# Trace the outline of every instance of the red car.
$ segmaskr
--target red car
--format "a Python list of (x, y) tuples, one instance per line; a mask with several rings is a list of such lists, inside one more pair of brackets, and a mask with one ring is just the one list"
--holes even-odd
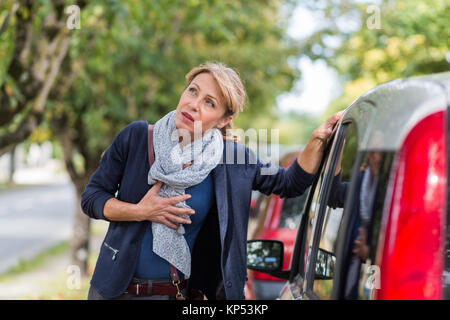
[[(307, 193), (306, 191), (302, 196), (295, 198), (283, 199), (276, 195), (266, 196), (262, 194), (252, 202), (252, 210), (256, 220), (253, 223), (254, 227), (250, 234), (250, 239), (260, 239), (279, 240), (283, 242), (284, 246), (284, 250), (283, 269), (289, 269), (292, 254), (297, 233), (297, 230)], [(276, 277), (260, 272), (249, 270), (247, 284), (245, 290), (245, 297), (249, 300), (265, 300), (276, 299), (284, 285), (284, 281)], [(282, 158), (281, 163), (281, 167), (288, 168), (298, 155), (298, 151), (289, 153)]]

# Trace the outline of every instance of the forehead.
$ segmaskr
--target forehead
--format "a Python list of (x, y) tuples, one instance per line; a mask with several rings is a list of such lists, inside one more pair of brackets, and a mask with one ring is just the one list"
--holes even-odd
[(192, 80), (191, 84), (193, 83), (197, 84), (200, 88), (200, 89), (204, 94), (208, 94), (216, 98), (220, 98), (222, 96), (220, 88), (213, 76), (208, 73), (204, 72), (199, 74)]

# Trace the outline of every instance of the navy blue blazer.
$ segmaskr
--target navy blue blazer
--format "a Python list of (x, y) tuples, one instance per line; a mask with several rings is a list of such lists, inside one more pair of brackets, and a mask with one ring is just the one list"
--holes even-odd
[[(191, 275), (188, 283), (189, 287), (202, 290), (209, 299), (215, 299), (218, 286), (222, 283), (226, 299), (243, 299), (246, 276), (246, 243), (252, 190), (258, 190), (267, 195), (274, 193), (284, 197), (295, 197), (301, 195), (312, 183), (314, 176), (304, 171), (296, 161), (287, 169), (262, 163), (247, 147), (232, 141), (224, 141), (223, 160), (211, 173), (214, 183), (215, 203), (198, 235), (193, 249)], [(149, 169), (147, 147), (147, 121), (138, 121), (132, 123), (120, 132), (102, 157), (99, 168), (93, 174), (82, 195), (81, 203), (83, 211), (91, 218), (107, 220), (103, 213), (104, 203), (112, 197), (131, 203), (138, 203), (151, 187), (146, 181)], [(117, 297), (124, 292), (132, 279), (138, 258), (145, 227), (149, 222), (122, 222), (110, 221), (109, 227), (100, 251), (91, 284), (101, 295), (107, 298)], [(264, 174), (264, 170), (272, 170), (272, 174)]]

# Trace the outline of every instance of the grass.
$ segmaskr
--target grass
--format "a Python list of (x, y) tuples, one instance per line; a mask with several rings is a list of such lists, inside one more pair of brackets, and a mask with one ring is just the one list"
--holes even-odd
[(45, 265), (48, 261), (51, 258), (59, 256), (67, 252), (69, 248), (69, 241), (63, 241), (45, 250), (37, 255), (33, 258), (29, 260), (20, 260), (18, 264), (10, 269), (6, 272), (0, 275), (0, 282), (4, 281), (13, 276), (20, 275), (32, 271)]
[[(30, 285), (30, 289), (20, 297), (20, 299), (47, 300), (82, 300), (86, 299), (90, 285), (90, 281), (98, 256), (98, 252), (91, 252), (88, 257), (88, 276), (79, 278), (73, 273), (69, 273), (66, 265), (60, 269), (48, 272), (49, 275), (44, 278), (35, 277)], [(44, 271), (51, 266), (52, 260), (59, 259), (66, 259), (69, 252), (70, 245), (68, 240), (53, 246), (29, 260), (20, 261), (20, 263), (5, 273), (0, 275), (0, 283), (18, 282), (22, 276), (27, 276), (36, 272), (40, 272)], [(91, 225), (91, 238), (98, 237), (103, 238), (108, 224), (95, 221)]]
[(32, 187), (37, 185), (29, 184), (20, 184), (5, 182), (0, 182), (0, 192), (4, 192), (14, 190), (18, 190), (27, 188)]
[(23, 296), (22, 299), (29, 300), (29, 299), (38, 300), (85, 300), (87, 297), (90, 285), (90, 280), (92, 276), (95, 264), (98, 257), (98, 253), (93, 253), (88, 255), (88, 276), (86, 277), (77, 278), (80, 282), (72, 281), (73, 274), (68, 273), (67, 270), (63, 270), (55, 275), (51, 280), (43, 281), (40, 292), (36, 294), (28, 294)]
[(38, 293), (32, 294), (24, 294), (20, 299), (29, 300), (84, 300), (87, 298), (88, 292), (90, 285), (90, 277), (82, 277), (79, 282), (79, 286), (75, 287), (71, 287), (72, 283), (69, 278), (70, 275), (63, 271), (63, 272), (57, 274), (50, 280), (41, 283), (41, 289)]

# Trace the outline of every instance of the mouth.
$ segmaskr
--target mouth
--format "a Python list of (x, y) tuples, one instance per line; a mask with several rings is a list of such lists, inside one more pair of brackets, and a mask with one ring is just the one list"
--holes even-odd
[(189, 120), (190, 122), (194, 122), (194, 121), (193, 117), (189, 114), (185, 112), (182, 112), (183, 117)]

